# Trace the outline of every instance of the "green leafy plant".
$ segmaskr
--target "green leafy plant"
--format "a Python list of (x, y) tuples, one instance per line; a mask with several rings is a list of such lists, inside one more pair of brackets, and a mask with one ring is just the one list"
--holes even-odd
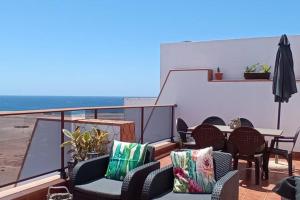
[(72, 159), (75, 161), (82, 161), (87, 159), (87, 154), (90, 153), (97, 153), (100, 155), (107, 153), (107, 146), (110, 142), (108, 138), (108, 133), (104, 131), (94, 128), (92, 130), (88, 131), (82, 131), (79, 126), (74, 129), (76, 130), (72, 132), (65, 129), (63, 129), (63, 132), (65, 136), (69, 138), (69, 140), (61, 144), (61, 147), (69, 146), (71, 147), (69, 151), (67, 152), (72, 155)]
[(254, 73), (256, 72), (259, 67), (260, 69), (259, 73), (270, 73), (271, 71), (271, 66), (267, 65), (269, 64), (265, 64), (255, 63), (257, 64), (250, 65), (246, 67), (245, 73)]
[(266, 73), (270, 73), (271, 71), (271, 66), (270, 66), (267, 64), (262, 64), (261, 67), (261, 71), (259, 72)]
[(84, 155), (81, 144), (81, 136), (82, 138), (80, 127), (76, 127), (75, 129), (76, 130), (72, 132), (65, 129), (63, 129), (63, 132), (65, 136), (69, 138), (69, 140), (61, 144), (61, 148), (62, 147), (70, 146), (71, 147), (69, 151), (67, 152), (70, 153), (72, 155), (72, 159), (75, 161), (80, 161), (84, 160)]
[(259, 63), (255, 63), (257, 64), (250, 65), (246, 67), (245, 73), (254, 73), (259, 65)]
[(92, 152), (99, 153), (97, 154), (103, 155), (107, 153), (107, 146), (110, 142), (108, 136), (108, 132), (99, 129), (93, 128), (92, 129), (90, 133), (91, 137), (90, 143), (90, 147), (89, 151)]

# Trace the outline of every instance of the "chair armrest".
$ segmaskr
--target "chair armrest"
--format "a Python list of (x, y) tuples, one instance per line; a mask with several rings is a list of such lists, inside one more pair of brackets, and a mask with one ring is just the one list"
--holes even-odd
[(278, 137), (278, 139), (293, 139), (294, 141), (294, 136), (282, 136)]
[(169, 166), (156, 170), (150, 173), (146, 179), (144, 184), (143, 186), (141, 199), (144, 200), (149, 200), (155, 197), (168, 191), (171, 191), (173, 187), (174, 178), (173, 173), (173, 167), (174, 166), (170, 165)]
[(294, 141), (294, 139), (287, 138), (284, 138), (276, 140), (280, 143), (281, 142), (288, 142), (293, 143)]
[(85, 161), (80, 162), (74, 167), (73, 172), (73, 176), (69, 178), (72, 185), (73, 186), (81, 184), (84, 184), (88, 182), (102, 178), (105, 174), (108, 166), (109, 160), (109, 155), (106, 155)]
[(127, 173), (126, 177), (123, 181), (121, 193), (121, 199), (124, 200), (140, 199), (143, 186), (144, 182), (147, 177), (151, 172), (160, 168), (160, 162), (156, 161), (154, 161), (141, 166), (134, 169)]
[(229, 172), (219, 180), (216, 183), (213, 190), (212, 195), (212, 200), (238, 200), (239, 194), (239, 177), (238, 172), (236, 169), (235, 171), (231, 171)]
[(294, 142), (294, 137), (284, 136), (279, 136), (281, 137), (277, 137), (273, 139), (272, 138), (272, 142), (275, 142), (273, 143), (278, 142)]
[(177, 131), (178, 133), (187, 134), (192, 134), (192, 132), (190, 131)]
[(294, 143), (294, 139), (292, 138), (287, 137), (283, 138), (279, 138), (281, 137), (274, 139), (271, 140), (271, 144), (269, 150), (270, 151), (277, 149), (279, 148), (275, 147), (275, 143), (277, 142), (279, 143), (283, 142), (288, 143)]

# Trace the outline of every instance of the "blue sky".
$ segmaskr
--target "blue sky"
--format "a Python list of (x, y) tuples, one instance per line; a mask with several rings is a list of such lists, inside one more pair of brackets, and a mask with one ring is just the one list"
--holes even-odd
[(0, 95), (59, 95), (104, 96), (156, 96), (159, 91), (160, 43), (190, 40), (195, 41), (221, 39), (280, 35), (284, 33), (290, 34), (300, 34), (300, 1), (251, 0), (238, 1), (212, 0), (200, 0), (188, 1), (170, 0), (132, 1), (96, 0), (47, 0), (43, 1), (3, 0), (0, 4)]

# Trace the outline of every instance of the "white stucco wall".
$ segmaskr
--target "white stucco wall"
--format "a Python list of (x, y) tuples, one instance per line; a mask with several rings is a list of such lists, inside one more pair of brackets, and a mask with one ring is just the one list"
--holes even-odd
[[(227, 122), (236, 117), (244, 117), (253, 122), (256, 127), (267, 128), (276, 128), (278, 104), (274, 102), (274, 98), (272, 94), (272, 82), (207, 82), (207, 71), (189, 71), (187, 72), (172, 72), (159, 100), (158, 104), (173, 103), (178, 105), (175, 111), (175, 117), (181, 117), (185, 119), (189, 125), (198, 125), (208, 116), (216, 115), (221, 117)], [(243, 79), (243, 74), (245, 66), (258, 62), (274, 65), (279, 37), (271, 38), (245, 39), (222, 41), (161, 44), (161, 84), (164, 82), (166, 75), (170, 69), (181, 68), (215, 68), (219, 65), (224, 73), (224, 79)], [(300, 93), (293, 96), (288, 104), (283, 104), (282, 109), (281, 128), (284, 128), (284, 135), (293, 135), (300, 124)], [(294, 57), (296, 78), (300, 79), (300, 36), (289, 36)], [(296, 147), (296, 151), (300, 151), (299, 141)], [(296, 83), (299, 91), (300, 82)]]
[[(216, 69), (219, 66), (224, 75), (224, 79), (239, 79), (243, 78), (243, 73), (246, 67), (247, 66), (258, 62), (268, 64), (274, 67), (275, 59), (278, 47), (277, 45), (281, 36), (276, 37), (257, 38), (245, 39), (222, 40), (216, 41), (192, 42), (185, 42), (161, 44), (161, 80), (162, 85), (166, 75), (170, 69), (183, 68), (195, 68), (195, 67)], [(300, 80), (300, 35), (298, 36), (288, 36), (294, 56), (295, 70), (296, 77)]]

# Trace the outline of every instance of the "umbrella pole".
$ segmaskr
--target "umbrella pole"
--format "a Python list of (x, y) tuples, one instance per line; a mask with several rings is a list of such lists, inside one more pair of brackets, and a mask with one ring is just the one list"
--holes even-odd
[[(277, 129), (280, 129), (280, 123), (281, 109), (281, 102), (279, 102), (278, 109), (278, 116), (277, 125)], [(275, 163), (278, 164), (278, 155), (275, 155)], [(278, 142), (276, 138), (275, 137), (276, 143), (276, 148), (278, 148), (279, 144), (278, 146)]]
[(280, 123), (281, 109), (281, 102), (279, 102), (278, 109), (278, 116), (277, 125), (277, 129), (280, 129)]

